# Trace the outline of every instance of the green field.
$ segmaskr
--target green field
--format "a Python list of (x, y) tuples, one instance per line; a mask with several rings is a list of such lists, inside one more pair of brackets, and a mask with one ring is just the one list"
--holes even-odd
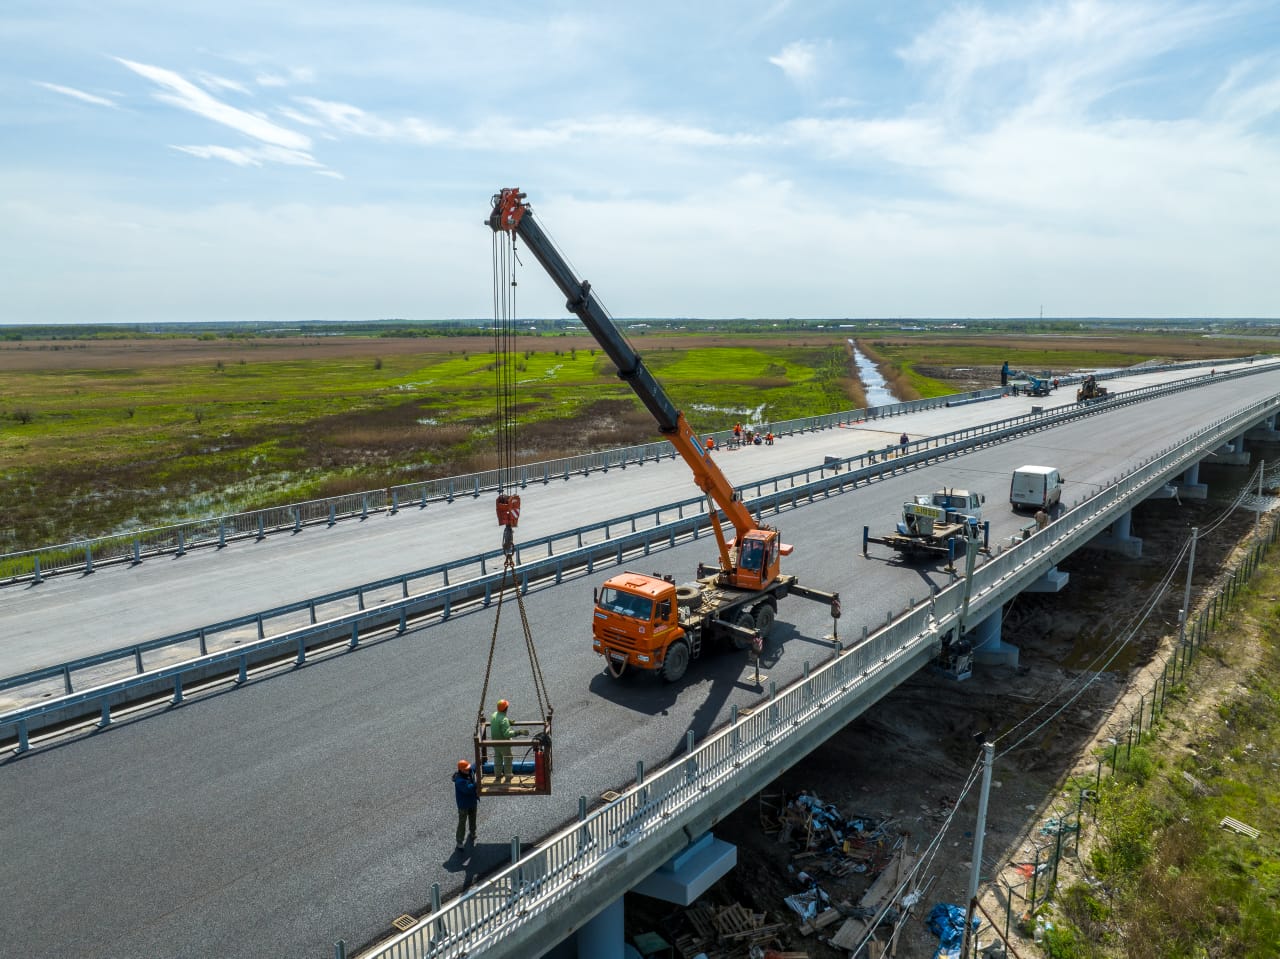
[[(239, 344), (201, 343), (199, 362), (169, 362), (163, 350), (136, 357), (116, 343), (110, 357), (79, 350), (49, 354), (59, 367), (1, 370), (5, 396), (0, 438), (4, 474), (0, 549), (10, 551), (179, 520), (451, 475), (492, 466), (496, 368), (492, 351), (472, 351), (449, 340), (430, 343), (342, 337), (320, 357), (299, 346), (294, 359)], [(643, 345), (647, 363), (699, 430), (723, 429), (736, 420), (764, 422), (852, 408), (861, 399), (844, 346), (817, 340), (808, 345), (762, 344), (700, 345), (688, 338), (651, 337)], [(515, 359), (522, 459), (530, 461), (658, 439), (653, 424), (600, 350), (585, 337), (530, 340)]]

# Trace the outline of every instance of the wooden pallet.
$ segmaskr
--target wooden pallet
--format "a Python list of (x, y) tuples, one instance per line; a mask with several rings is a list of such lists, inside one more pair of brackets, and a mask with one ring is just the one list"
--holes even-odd
[(1257, 829), (1231, 817), (1225, 817), (1219, 825), (1223, 828), (1227, 828), (1253, 839), (1258, 839), (1261, 831)]

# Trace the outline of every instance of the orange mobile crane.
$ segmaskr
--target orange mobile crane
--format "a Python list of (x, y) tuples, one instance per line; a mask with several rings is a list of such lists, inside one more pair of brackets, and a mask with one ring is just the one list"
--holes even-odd
[[(567, 308), (580, 319), (657, 422), (659, 432), (668, 439), (692, 471), (695, 484), (707, 495), (712, 528), (719, 550), (719, 566), (708, 572), (700, 563), (696, 581), (676, 587), (674, 577), (627, 572), (609, 578), (596, 593), (592, 643), (616, 678), (629, 666), (658, 673), (669, 682), (677, 681), (708, 644), (722, 644), (759, 650), (775, 618), (778, 601), (790, 593), (829, 604), (834, 618), (840, 615), (839, 595), (801, 586), (796, 577), (780, 572), (780, 559), (793, 549), (780, 541), (778, 530), (755, 520), (699, 438), (594, 295), (589, 283), (578, 278), (538, 224), (519, 189), (504, 189), (493, 197), (488, 224), (493, 230), (521, 239), (567, 298)], [(726, 535), (717, 507), (733, 529), (732, 540)]]

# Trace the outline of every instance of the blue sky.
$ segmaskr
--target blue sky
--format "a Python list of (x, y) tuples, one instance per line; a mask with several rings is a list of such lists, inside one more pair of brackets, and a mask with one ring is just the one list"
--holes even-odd
[[(524, 188), (541, 222), (617, 316), (890, 317), (894, 316), (1280, 316), (1280, 6), (1273, 2), (1025, 3), (839, 2), (457, 3), (303, 0), (191, 2), (4, 0), (0, 31), (0, 323), (428, 319), (492, 315), (488, 197), (504, 185)], [(564, 316), (561, 299), (528, 256), (517, 307), (520, 316)]]

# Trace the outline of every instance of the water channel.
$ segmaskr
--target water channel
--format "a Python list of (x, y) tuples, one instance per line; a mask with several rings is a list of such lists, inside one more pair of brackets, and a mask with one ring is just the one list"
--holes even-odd
[(853, 351), (858, 376), (864, 387), (867, 407), (883, 406), (900, 402), (889, 389), (885, 380), (879, 371), (874, 361), (858, 350), (851, 338), (848, 343)]

